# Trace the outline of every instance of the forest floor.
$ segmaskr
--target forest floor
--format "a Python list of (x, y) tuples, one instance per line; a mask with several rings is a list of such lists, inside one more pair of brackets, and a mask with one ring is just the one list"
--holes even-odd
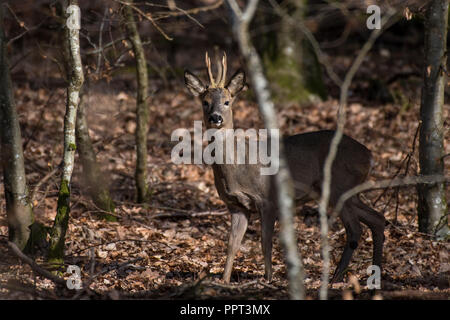
[[(65, 264), (80, 266), (82, 281), (90, 280), (89, 290), (79, 292), (58, 288), (49, 280), (37, 275), (9, 251), (7, 244), (7, 224), (1, 177), (0, 184), (0, 299), (67, 298), (86, 298), (123, 299), (129, 298), (202, 299), (218, 298), (237, 299), (288, 299), (286, 270), (278, 236), (274, 241), (274, 279), (270, 284), (263, 280), (263, 259), (260, 247), (260, 227), (258, 218), (252, 221), (235, 261), (231, 285), (224, 285), (220, 279), (226, 257), (226, 248), (230, 219), (215, 189), (211, 168), (199, 165), (175, 165), (170, 161), (171, 149), (177, 143), (171, 141), (171, 132), (178, 128), (193, 128), (193, 120), (201, 120), (200, 104), (179, 87), (154, 93), (149, 100), (150, 116), (148, 163), (151, 195), (147, 205), (137, 205), (134, 201), (134, 162), (135, 98), (132, 90), (121, 91), (117, 86), (103, 84), (91, 87), (88, 101), (90, 132), (98, 153), (98, 159), (107, 178), (116, 204), (117, 222), (107, 222), (89, 198), (83, 184), (79, 160), (75, 168), (72, 189), (72, 206), (66, 242)], [(384, 214), (387, 220), (382, 287), (375, 298), (392, 299), (450, 299), (450, 243), (435, 241), (425, 234), (417, 232), (416, 191), (414, 187), (396, 189), (372, 191), (364, 194), (365, 201)], [(52, 91), (19, 86), (15, 91), (22, 129), (27, 176), (30, 188), (35, 194), (33, 201), (36, 220), (48, 226), (52, 225), (56, 210), (59, 179), (58, 174), (53, 175), (35, 191), (37, 183), (60, 163), (62, 152), (62, 137), (65, 91), (61, 88)], [(414, 175), (418, 173), (417, 148), (412, 148), (418, 125), (419, 103), (372, 105), (351, 98), (345, 132), (372, 150), (375, 163), (370, 179), (375, 181), (394, 177), (396, 173)], [(295, 225), (306, 272), (307, 298), (317, 299), (322, 267), (319, 227), (316, 218), (304, 214), (312, 210), (296, 210)], [(302, 107), (293, 104), (280, 109), (278, 114), (283, 133), (288, 134), (334, 128), (338, 101), (331, 99)], [(346, 282), (330, 286), (330, 298), (335, 299), (372, 299), (372, 294), (366, 287), (367, 268), (371, 263), (372, 238), (366, 227), (350, 265)], [(261, 128), (257, 105), (244, 96), (234, 104), (235, 128)], [(332, 269), (337, 263), (345, 242), (345, 230), (338, 221), (329, 233)], [(34, 256), (39, 265), (45, 266), (45, 256), (39, 251)], [(446, 104), (444, 118), (449, 128), (450, 106)], [(446, 134), (446, 153), (450, 153), (449, 130)]]

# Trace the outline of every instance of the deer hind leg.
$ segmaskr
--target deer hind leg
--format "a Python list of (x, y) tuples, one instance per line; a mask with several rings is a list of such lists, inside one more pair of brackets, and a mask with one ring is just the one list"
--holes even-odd
[(385, 223), (385, 219), (383, 215), (377, 211), (368, 206), (357, 197), (353, 198), (354, 207), (358, 213), (359, 220), (369, 227), (370, 231), (371, 230), (373, 242), (373, 265), (377, 265), (381, 270), (382, 258), (383, 246), (385, 238), (384, 235)]
[(266, 206), (261, 209), (261, 242), (264, 259), (265, 271), (265, 279), (270, 282), (272, 281), (272, 251), (274, 227), (276, 215), (276, 211), (272, 208), (268, 206)]
[(244, 235), (247, 229), (248, 223), (248, 215), (240, 212), (236, 212), (231, 214), (231, 228), (229, 238), (227, 256), (223, 277), (225, 284), (230, 282), (232, 268), (235, 256), (238, 251)]
[(360, 239), (362, 232), (361, 226), (357, 215), (354, 209), (347, 202), (343, 208), (340, 216), (345, 228), (346, 232), (346, 244), (339, 263), (332, 278), (331, 283), (338, 282), (342, 281), (345, 271), (350, 261), (354, 251), (357, 248), (359, 239)]

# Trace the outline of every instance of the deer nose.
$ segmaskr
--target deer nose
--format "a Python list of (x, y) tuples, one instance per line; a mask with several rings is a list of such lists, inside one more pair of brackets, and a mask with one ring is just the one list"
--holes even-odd
[(214, 114), (210, 115), (210, 116), (208, 120), (209, 122), (214, 124), (218, 124), (220, 125), (223, 121), (223, 119), (221, 115), (217, 114)]

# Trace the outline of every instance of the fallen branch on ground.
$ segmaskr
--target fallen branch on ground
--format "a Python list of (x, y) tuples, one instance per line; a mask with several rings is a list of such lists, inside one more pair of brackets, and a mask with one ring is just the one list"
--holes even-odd
[(11, 242), (8, 242), (8, 245), (13, 253), (23, 262), (29, 265), (32, 269), (34, 271), (38, 274), (52, 281), (56, 284), (63, 286), (66, 286), (66, 280), (55, 275), (39, 266), (34, 260), (24, 254), (17, 246), (17, 245)]
[(195, 217), (214, 216), (218, 216), (227, 215), (228, 211), (226, 210), (222, 210), (224, 211), (214, 211), (194, 212), (182, 212), (164, 213), (156, 214), (151, 216), (151, 218), (162, 218), (169, 217), (173, 218), (178, 217)]

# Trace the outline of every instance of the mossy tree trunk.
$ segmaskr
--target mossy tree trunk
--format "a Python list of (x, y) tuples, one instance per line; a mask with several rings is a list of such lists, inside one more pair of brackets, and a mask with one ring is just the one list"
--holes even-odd
[[(278, 27), (256, 38), (257, 48), (261, 55), (266, 73), (273, 95), (273, 99), (277, 102), (282, 104), (292, 102), (302, 104), (326, 98), (326, 91), (323, 83), (321, 67), (311, 45), (296, 28), (285, 19), (275, 16), (271, 16), (265, 11), (259, 10), (256, 25), (262, 28), (279, 23)], [(300, 20), (304, 19), (306, 12), (307, 4), (307, 0), (289, 0), (287, 10), (292, 18)]]
[(103, 218), (109, 221), (116, 221), (116, 216), (108, 214), (108, 212), (115, 213), (115, 205), (110, 195), (110, 193), (107, 187), (107, 182), (103, 175), (97, 162), (96, 154), (90, 137), (86, 115), (86, 104), (87, 98), (86, 93), (81, 93), (80, 102), (77, 109), (76, 124), (76, 139), (77, 149), (83, 170), (83, 178), (88, 189), (88, 193), (97, 207), (105, 212), (102, 213)]
[[(137, 192), (137, 200), (140, 204), (146, 200), (148, 191), (147, 182), (147, 142), (148, 122), (149, 114), (147, 105), (148, 89), (148, 74), (146, 61), (143, 46), (133, 14), (133, 10), (130, 5), (125, 5), (124, 10), (125, 24), (129, 39), (131, 41), (136, 63), (136, 71), (138, 88), (137, 93), (136, 119), (137, 123), (135, 134), (137, 153), (135, 177)], [(127, 0), (128, 3), (133, 4), (133, 0)]]
[(21, 133), (17, 111), (12, 92), (12, 84), (10, 76), (8, 59), (7, 61), (6, 42), (3, 24), (2, 5), (0, 5), (0, 143), (1, 165), (3, 171), (8, 225), (9, 239), (13, 242), (22, 250), (24, 249), (30, 236), (30, 228), (34, 221), (34, 218), (31, 204), (29, 200), (28, 190), (25, 173)]
[[(443, 109), (446, 80), (445, 68), (447, 60), (447, 41), (448, 15), (449, 4), (447, 0), (432, 0), (427, 9), (425, 24), (425, 53), (424, 76), (424, 86), (422, 90), (422, 98), (420, 114), (422, 124), (420, 129), (419, 152), (420, 172), (424, 175), (438, 174), (444, 176), (444, 128)], [(433, 234), (442, 239), (450, 236), (448, 221), (447, 203), (445, 196), (445, 183), (438, 183), (433, 185), (418, 185), (418, 214), (420, 231)]]
[(74, 159), (76, 148), (75, 127), (77, 111), (79, 102), (80, 92), (84, 79), (80, 53), (79, 30), (77, 26), (73, 26), (69, 28), (66, 24), (66, 19), (72, 19), (66, 13), (67, 4), (78, 6), (78, 0), (64, 1), (62, 6), (64, 19), (62, 21), (64, 22), (63, 29), (64, 35), (63, 48), (65, 59), (66, 68), (68, 73), (68, 81), (66, 107), (66, 111), (64, 119), (64, 136), (63, 171), (60, 186), (57, 205), (57, 212), (53, 227), (50, 233), (49, 261), (56, 265), (63, 263), (65, 235), (68, 225), (70, 209), (70, 186), (72, 174), (74, 166)]

